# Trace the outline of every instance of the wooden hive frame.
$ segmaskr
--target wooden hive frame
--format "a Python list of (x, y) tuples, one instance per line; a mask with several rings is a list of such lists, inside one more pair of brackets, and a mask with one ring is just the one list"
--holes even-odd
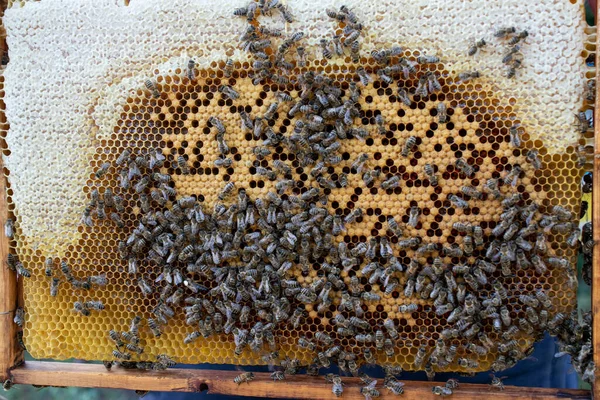
[[(107, 370), (102, 364), (63, 363), (44, 361), (24, 362), (23, 353), (16, 339), (16, 327), (13, 321), (15, 308), (23, 302), (22, 286), (14, 273), (6, 268), (0, 268), (0, 380), (11, 378), (14, 384), (29, 384), (45, 386), (69, 386), (156, 391), (199, 392), (207, 391), (211, 394), (281, 398), (324, 399), (335, 398), (331, 390), (331, 385), (322, 378), (303, 375), (292, 376), (281, 382), (273, 382), (268, 373), (255, 373), (256, 379), (250, 384), (239, 387), (232, 380), (239, 372), (233, 371), (186, 369), (175, 368), (160, 372), (118, 369)], [(597, 373), (592, 390), (583, 390), (506, 386), (504, 391), (491, 390), (490, 385), (476, 384), (462, 384), (454, 393), (454, 397), (466, 400), (495, 399), (583, 399), (600, 398), (600, 373)], [(593, 209), (594, 240), (600, 243), (600, 124), (595, 124), (594, 171), (599, 171), (594, 174)], [(594, 246), (593, 258), (592, 312), (595, 321), (600, 320), (600, 246)], [(432, 382), (405, 381), (405, 393), (402, 398), (410, 400), (436, 398), (431, 392)], [(365, 399), (359, 390), (360, 384), (358, 378), (346, 378), (343, 399)], [(0, 224), (4, 225), (8, 212), (6, 197), (6, 182), (3, 178), (0, 182)], [(595, 329), (593, 333), (594, 359), (596, 365), (600, 367), (600, 329)], [(9, 250), (8, 239), (2, 230), (0, 234), (0, 260), (4, 260)], [(596, 81), (600, 76), (600, 29), (597, 23), (596, 64)], [(600, 83), (595, 86), (597, 91), (594, 115), (594, 121), (600, 121)], [(5, 31), (0, 27), (0, 54), (4, 55), (7, 50)], [(0, 123), (6, 124), (4, 105), (0, 100)], [(7, 0), (0, 0), (0, 19), (7, 5)], [(380, 399), (396, 398), (383, 389)], [(4, 165), (0, 158), (0, 169)]]

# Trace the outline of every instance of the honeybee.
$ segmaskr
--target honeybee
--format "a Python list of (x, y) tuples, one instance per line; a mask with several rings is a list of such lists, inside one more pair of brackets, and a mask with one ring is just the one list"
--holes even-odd
[(408, 225), (414, 228), (416, 227), (418, 223), (418, 219), (421, 211), (418, 207), (414, 206), (410, 208), (409, 213), (409, 220), (407, 224)]
[(90, 311), (89, 310), (84, 304), (79, 301), (76, 301), (74, 304), (74, 311), (75, 311), (83, 315), (84, 316), (88, 316), (90, 315)]
[(387, 218), (388, 229), (397, 237), (400, 238), (402, 235), (402, 230), (397, 222), (392, 215)]
[(529, 36), (529, 35), (528, 31), (524, 30), (511, 38), (508, 43), (510, 45), (515, 45), (521, 41), (522, 40)]
[(514, 27), (503, 27), (505, 28), (501, 28), (495, 31), (494, 36), (494, 37), (499, 38), (503, 38), (516, 32), (516, 28)]
[(371, 334), (358, 334), (355, 336), (355, 340), (360, 343), (371, 343), (375, 341), (375, 337)]
[(361, 153), (353, 163), (351, 166), (351, 170), (356, 171), (356, 173), (360, 174), (366, 162), (369, 158), (368, 154), (364, 153)]
[(391, 246), (390, 246), (388, 238), (384, 236), (380, 240), (380, 255), (381, 257), (386, 259), (391, 257), (393, 253)]
[(383, 324), (391, 338), (396, 340), (399, 336), (398, 332), (396, 328), (393, 320), (389, 318), (385, 320)]
[(546, 260), (548, 264), (549, 265), (554, 268), (568, 269), (570, 265), (568, 260), (564, 258), (554, 257), (550, 257)]
[(499, 190), (498, 183), (499, 185), (498, 179), (490, 179), (488, 180), (487, 180), (484, 186), (484, 190), (494, 196), (495, 199), (498, 199), (502, 197), (502, 193)]
[(420, 368), (424, 361), (427, 354), (427, 346), (424, 345), (419, 348), (414, 360), (414, 364), (415, 366)]
[(426, 55), (421, 56), (417, 57), (417, 61), (420, 65), (421, 64), (438, 63), (440, 60), (440, 58), (436, 56)]
[(473, 231), (473, 227), (471, 225), (460, 222), (455, 222), (452, 227), (452, 228), (456, 230), (460, 233), (470, 233)]
[(417, 87), (414, 94), (417, 96), (423, 97), (427, 97), (428, 93), (428, 77), (424, 75), (420, 78), (419, 79)]
[(385, 127), (385, 121), (384, 117), (380, 114), (379, 114), (375, 117), (375, 121), (378, 127), (379, 134), (384, 135), (385, 135), (387, 131)]
[(507, 186), (509, 183), (512, 187), (516, 187), (517, 183), (517, 181), (522, 171), (522, 169), (519, 165), (515, 165), (511, 170), (504, 178), (504, 182)]
[(297, 66), (303, 68), (304, 66), (305, 68), (307, 63), (306, 56), (305, 48), (302, 46), (298, 46), (296, 49), (296, 58)]
[(132, 343), (128, 343), (127, 345), (126, 343), (126, 349), (130, 351), (138, 354), (142, 354), (144, 349)]
[(548, 322), (548, 327), (551, 331), (554, 330), (565, 321), (566, 317), (563, 313), (558, 313)]
[(322, 38), (319, 43), (321, 47), (322, 53), (323, 58), (327, 59), (331, 59), (333, 56), (333, 54), (330, 48), (330, 43), (327, 39), (323, 38)]
[(99, 311), (104, 310), (105, 307), (102, 301), (87, 301), (84, 303), (84, 307), (91, 310), (95, 310)]
[(95, 173), (95, 177), (98, 179), (102, 178), (106, 173), (110, 167), (111, 165), (111, 164), (107, 162), (102, 164)]
[(13, 219), (9, 218), (8, 217), (4, 224), (5, 236), (8, 238), (12, 239), (14, 236), (14, 223)]
[(113, 350), (113, 352), (112, 353), (115, 358), (123, 360), (129, 360), (131, 359), (131, 355), (127, 353), (122, 352), (118, 350)]
[(468, 185), (466, 186), (461, 187), (461, 191), (464, 195), (477, 199), (481, 199), (483, 195), (483, 194), (472, 186)]
[(142, 292), (143, 295), (147, 296), (151, 294), (152, 293), (152, 289), (148, 283), (142, 278), (141, 277), (137, 279), (138, 286)]
[(234, 64), (234, 63), (232, 59), (230, 58), (228, 58), (225, 63), (224, 68), (224, 76), (228, 78), (229, 76), (230, 78), (233, 72)]
[(13, 321), (17, 326), (22, 327), (23, 327), (24, 322), (25, 318), (25, 313), (23, 308), (22, 307), (18, 307), (15, 311), (15, 315)]
[(332, 383), (332, 393), (337, 397), (341, 397), (343, 392), (343, 384), (340, 376), (338, 375), (330, 374), (330, 376), (326, 377), (326, 380), (331, 383)]
[(474, 168), (467, 163), (463, 158), (460, 158), (456, 160), (455, 165), (457, 169), (461, 172), (465, 174), (469, 178), (473, 176), (475, 172)]
[(398, 307), (399, 312), (402, 313), (413, 313), (417, 311), (419, 306), (415, 303), (410, 303), (412, 304), (403, 304)]
[(520, 46), (514, 46), (508, 50), (503, 57), (502, 62), (503, 64), (507, 64), (511, 62), (517, 61), (517, 59), (515, 59), (515, 55), (519, 53), (520, 51)]
[(177, 164), (180, 170), (183, 175), (188, 175), (190, 174), (190, 170), (188, 164), (187, 166), (187, 161), (183, 155), (179, 155), (177, 158)]
[(481, 39), (477, 41), (474, 41), (469, 48), (468, 52), (467, 52), (469, 56), (473, 56), (477, 53), (479, 49), (483, 48), (487, 43), (486, 43), (485, 39)]
[(444, 386), (436, 386), (432, 387), (432, 393), (435, 395), (444, 397), (452, 395), (453, 393), (452, 389), (448, 387)]
[(58, 293), (58, 290), (60, 282), (60, 279), (58, 278), (52, 278), (50, 289), (50, 295), (55, 298)]
[(350, 46), (350, 55), (353, 63), (358, 63), (360, 60), (360, 41), (356, 40), (357, 41), (352, 42)]
[(430, 71), (426, 73), (427, 81), (428, 88), (430, 93), (434, 93), (442, 89), (442, 88), (439, 82), (435, 73)]
[(511, 126), (509, 130), (510, 140), (510, 142), (512, 146), (517, 148), (521, 147), (522, 143), (521, 137), (521, 133), (518, 128), (519, 127), (513, 126)]
[(471, 72), (463, 72), (458, 74), (458, 80), (461, 82), (467, 82), (473, 79), (478, 78), (481, 76), (479, 72), (477, 71), (473, 71)]
[(520, 329), (528, 334), (529, 334), (533, 333), (534, 329), (532, 325), (525, 319), (522, 318), (518, 320), (518, 324)]
[(530, 150), (529, 150), (526, 156), (527, 161), (530, 162), (534, 169), (537, 170), (542, 168), (542, 164), (540, 158), (539, 160), (538, 151), (534, 149)]
[(398, 99), (405, 105), (408, 107), (410, 107), (412, 105), (412, 101), (407, 91), (403, 88), (398, 88), (397, 95)]
[(146, 87), (151, 93), (154, 98), (159, 98), (161, 95), (155, 83), (148, 79), (148, 80), (145, 81), (145, 85)]
[(387, 190), (393, 189), (399, 186), (400, 178), (395, 175), (382, 182), (380, 186), (382, 189)]
[(316, 349), (316, 345), (315, 344), (304, 337), (302, 337), (298, 339), (298, 344), (301, 348), (305, 348), (311, 350), (309, 351), (313, 351)]
[(587, 83), (585, 90), (585, 96), (586, 100), (590, 102), (594, 102), (595, 98), (596, 87), (596, 83), (595, 79), (590, 79)]
[(122, 220), (118, 214), (113, 212), (114, 213), (110, 213), (110, 219), (118, 226), (116, 227), (122, 228), (125, 226)]
[(478, 362), (472, 359), (464, 358), (459, 358), (458, 361), (458, 365), (464, 368), (471, 369), (473, 369), (478, 368), (479, 364)]
[(502, 377), (497, 377), (493, 374), (490, 375), (492, 379), (490, 385), (491, 388), (501, 390), (501, 391), (505, 389), (504, 388), (503, 379), (507, 378), (506, 376)]
[(220, 193), (219, 192), (218, 199), (222, 201), (229, 197), (232, 193), (235, 187), (235, 186), (234, 182), (228, 182), (223, 188), (221, 192)]
[(221, 85), (218, 89), (219, 92), (223, 94), (223, 96), (227, 99), (235, 100), (239, 98), (240, 97), (239, 93), (230, 86), (228, 85)]
[(285, 379), (285, 371), (278, 370), (271, 373), (270, 377), (275, 381), (280, 381)]
[(515, 77), (516, 75), (517, 69), (521, 67), (522, 66), (522, 62), (520, 59), (516, 59), (512, 61), (512, 62), (509, 66), (506, 75), (507, 78), (511, 79)]
[(404, 383), (399, 381), (395, 378), (392, 376), (388, 377), (384, 380), (384, 387), (389, 390), (389, 391), (395, 395), (400, 395), (404, 393), (404, 388), (403, 390)]
[(360, 391), (363, 395), (365, 398), (365, 400), (372, 400), (372, 398), (375, 398), (380, 396), (380, 392), (376, 389), (375, 389), (377, 382), (377, 380), (375, 380), (366, 386), (361, 387)]
[(368, 74), (364, 67), (363, 68), (362, 66), (357, 68), (356, 72), (359, 77), (360, 81), (363, 86), (368, 86), (371, 81), (372, 81), (372, 77)]
[(332, 344), (333, 343), (333, 339), (327, 334), (323, 332), (317, 332), (314, 337), (318, 342), (321, 342), (328, 346)]
[(401, 154), (404, 157), (408, 157), (408, 156), (410, 152), (416, 144), (418, 139), (414, 136), (410, 136), (405, 142), (402, 149)]
[(432, 186), (434, 186), (434, 187), (438, 185), (438, 179), (436, 175), (435, 174), (434, 167), (430, 164), (425, 164), (424, 169), (425, 174), (429, 180)]
[(542, 289), (538, 289), (535, 293), (536, 299), (542, 304), (543, 308), (550, 310), (553, 308), (552, 302), (550, 300), (548, 296)]
[(454, 194), (450, 194), (448, 197), (448, 200), (455, 206), (461, 208), (468, 208), (469, 206), (468, 202)]
[(161, 332), (159, 324), (156, 320), (152, 318), (148, 318), (148, 326), (155, 337), (159, 337), (161, 336)]

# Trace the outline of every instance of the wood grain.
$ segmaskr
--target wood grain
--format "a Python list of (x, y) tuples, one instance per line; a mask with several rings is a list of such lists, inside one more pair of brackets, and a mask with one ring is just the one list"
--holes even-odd
[[(593, 251), (592, 284), (592, 311), (594, 324), (597, 324), (600, 319), (600, 133), (600, 93), (600, 52), (598, 52), (600, 44), (600, 24), (596, 24), (597, 32), (596, 55), (595, 63), (596, 67), (596, 91), (594, 115), (594, 162), (593, 179), (592, 210), (593, 238), (596, 244)], [(596, 326), (593, 333), (594, 362), (598, 369), (600, 366), (600, 329)], [(600, 377), (597, 371), (592, 387), (595, 398), (600, 399)]]
[[(6, 179), (0, 176), (0, 332), (3, 332), (0, 336), (0, 379), (3, 381), (9, 377), (9, 370), (23, 357), (16, 340), (16, 332), (17, 328), (13, 321), (15, 311), (18, 301), (17, 278), (14, 272), (5, 267), (5, 262), (9, 249), (9, 241), (4, 232), (4, 224), (8, 215), (8, 207), (6, 201)], [(0, 172), (3, 168), (3, 162), (0, 157)]]
[[(13, 321), (14, 315), (14, 311), (18, 302), (18, 291), (16, 274), (5, 267), (5, 262), (9, 249), (9, 242), (7, 237), (5, 236), (3, 227), (9, 212), (7, 203), (6, 188), (7, 185), (6, 178), (0, 175), (0, 333), (0, 380), (5, 381), (9, 376), (9, 370), (17, 363), (23, 361), (23, 353), (17, 343), (16, 338), (16, 326)], [(8, 50), (6, 42), (6, 33), (3, 24), (0, 24), (0, 60)], [(0, 100), (0, 123), (6, 124), (6, 119), (4, 114), (5, 108), (4, 102)], [(7, 6), (7, 0), (0, 0), (0, 18), (2, 17)], [(0, 156), (0, 172), (4, 168), (2, 160)], [(3, 148), (5, 148), (4, 138), (2, 140)]]
[[(235, 395), (241, 397), (251, 396), (271, 398), (308, 399), (335, 399), (330, 385), (321, 377), (298, 375), (279, 382), (273, 382), (267, 373), (255, 373), (256, 379), (248, 384), (236, 385), (232, 379), (240, 372), (234, 371), (175, 369), (160, 372), (127, 370), (115, 367), (107, 371), (103, 365), (48, 362), (28, 362), (12, 371), (13, 381), (18, 384), (31, 384), (53, 386), (69, 386), (113, 388), (136, 390), (161, 391), (196, 392), (208, 391), (209, 394)], [(523, 400), (528, 399), (591, 399), (591, 392), (583, 390), (529, 388), (509, 386), (503, 391), (493, 390), (487, 385), (463, 384), (455, 392), (453, 398), (464, 400), (503, 399)], [(400, 398), (412, 400), (439, 399), (430, 392), (434, 382), (414, 382), (406, 381), (405, 394)], [(358, 378), (346, 378), (343, 399), (350, 400), (365, 400), (361, 392)], [(380, 400), (398, 398), (382, 388)]]

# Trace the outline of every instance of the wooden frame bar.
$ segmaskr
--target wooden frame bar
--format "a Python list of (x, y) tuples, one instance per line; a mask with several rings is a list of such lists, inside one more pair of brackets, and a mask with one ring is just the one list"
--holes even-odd
[[(234, 371), (225, 371), (182, 369), (174, 369), (161, 372), (126, 370), (114, 368), (108, 372), (103, 365), (79, 364), (69, 364), (49, 362), (28, 362), (24, 365), (12, 371), (14, 383), (21, 383), (43, 385), (57, 385), (112, 388), (159, 391), (200, 392), (205, 391), (227, 395), (264, 397), (268, 398), (313, 399), (333, 399), (332, 386), (321, 377), (302, 375), (291, 376), (280, 382), (273, 382), (267, 373), (255, 373), (256, 379), (248, 384), (236, 385), (232, 379), (240, 372)], [(529, 388), (507, 386), (503, 392), (493, 389), (488, 385), (462, 384), (454, 393), (455, 397), (464, 400), (481, 400), (482, 396), (486, 398), (509, 399), (591, 399), (590, 391), (582, 390)], [(431, 393), (433, 382), (406, 382), (406, 383), (403, 399), (420, 400), (427, 398), (439, 398)], [(343, 399), (352, 400), (365, 400), (359, 389), (361, 385), (358, 378), (346, 378)], [(383, 388), (380, 399), (391, 399), (397, 397), (388, 394)]]
[[(116, 367), (110, 370), (99, 364), (64, 363), (35, 361), (23, 363), (23, 352), (16, 342), (16, 328), (13, 322), (14, 310), (21, 299), (15, 274), (5, 268), (0, 267), (0, 380), (11, 378), (15, 384), (30, 384), (46, 386), (71, 386), (155, 391), (204, 392), (244, 397), (251, 396), (272, 398), (324, 399), (335, 398), (331, 390), (331, 384), (325, 382), (323, 378), (303, 375), (289, 377), (282, 382), (273, 382), (268, 373), (255, 373), (256, 379), (248, 384), (236, 385), (232, 379), (239, 373), (235, 371), (184, 369), (174, 369), (158, 372), (150, 371), (128, 370)], [(454, 397), (464, 400), (497, 399), (583, 399), (600, 398), (600, 371), (596, 376), (592, 391), (506, 386), (504, 391), (493, 390), (489, 385), (473, 384), (462, 384), (454, 392)], [(596, 123), (594, 165), (593, 217), (594, 239), (600, 244), (600, 125)], [(600, 245), (596, 245), (594, 251), (592, 302), (592, 310), (595, 322), (600, 320)], [(436, 398), (431, 391), (434, 382), (406, 381), (404, 399), (417, 400)], [(600, 51), (600, 29), (597, 29), (596, 60), (596, 70), (597, 90), (594, 121), (600, 121)], [(365, 399), (359, 389), (361, 385), (357, 378), (346, 378), (343, 399), (360, 400)], [(4, 224), (8, 214), (6, 199), (6, 180), (0, 180), (0, 224)], [(600, 328), (593, 331), (594, 361), (600, 370)], [(5, 260), (9, 247), (9, 241), (0, 228), (0, 260)], [(7, 50), (5, 36), (0, 34), (0, 56)], [(384, 389), (381, 393), (381, 399), (397, 398)], [(7, 0), (0, 0), (0, 17), (5, 11)], [(2, 118), (4, 104), (0, 101)], [(0, 157), (0, 169), (4, 166)]]
[[(594, 115), (594, 157), (592, 207), (593, 241), (598, 245), (594, 246), (593, 255), (592, 288), (592, 294), (591, 307), (594, 325), (597, 325), (600, 320), (600, 122), (600, 77), (600, 24), (597, 19), (600, 14), (600, 7), (596, 3), (596, 55), (595, 59), (596, 73), (596, 93)], [(593, 333), (593, 341), (594, 353), (593, 357), (596, 368), (595, 378), (592, 386), (592, 390), (595, 398), (600, 398), (600, 363), (600, 327), (594, 326)]]

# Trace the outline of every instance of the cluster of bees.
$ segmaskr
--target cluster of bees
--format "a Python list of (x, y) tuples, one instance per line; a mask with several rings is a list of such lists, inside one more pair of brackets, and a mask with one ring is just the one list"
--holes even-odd
[[(529, 355), (532, 349), (522, 350), (517, 340), (524, 334), (538, 338), (548, 329), (574, 347), (585, 330), (561, 313), (553, 313), (554, 306), (543, 288), (517, 298), (526, 316), (514, 319), (508, 309), (508, 293), (503, 282), (521, 270), (545, 276), (551, 268), (562, 270), (572, 286), (578, 283), (568, 260), (552, 254), (547, 235), (568, 235), (568, 246), (576, 246), (580, 232), (572, 213), (559, 205), (548, 210), (514, 190), (526, 172), (517, 164), (510, 166), (502, 178), (486, 180), (480, 187), (468, 186), (446, 198), (455, 208), (468, 208), (470, 199), (501, 199), (503, 213), (489, 236), (480, 225), (456, 222), (452, 229), (465, 238), (462, 245), (422, 244), (420, 237), (405, 237), (403, 222), (388, 216), (387, 229), (397, 240), (393, 244), (387, 235), (351, 245), (338, 239), (353, 223), (362, 221), (363, 211), (358, 207), (343, 216), (329, 212), (328, 193), (347, 184), (347, 177), (332, 178), (328, 168), (342, 163), (341, 141), (354, 139), (365, 141), (371, 133), (353, 122), (360, 112), (361, 89), (377, 79), (389, 85), (410, 75), (419, 79), (414, 91), (399, 85), (396, 98), (409, 107), (416, 96), (424, 98), (443, 89), (434, 71), (419, 73), (419, 66), (439, 62), (437, 56), (423, 55), (414, 60), (402, 56), (404, 49), (395, 46), (370, 52), (378, 66), (368, 70), (361, 65), (345, 90), (332, 78), (312, 70), (301, 74), (292, 83), (299, 89), (297, 98), (281, 90), (263, 115), (253, 117), (241, 108), (239, 115), (243, 130), (264, 141), (252, 150), (257, 161), (265, 160), (280, 145), (295, 155), (301, 166), (310, 170), (312, 183), (295, 194), (292, 169), (282, 160), (273, 160), (273, 168), (257, 167), (256, 172), (278, 182), (264, 197), (252, 198), (232, 181), (224, 185), (213, 208), (206, 207), (194, 196), (180, 197), (170, 174), (164, 173), (165, 165), (175, 166), (182, 175), (191, 174), (187, 159), (181, 155), (169, 160), (160, 149), (125, 150), (112, 162), (103, 163), (94, 176), (101, 181), (113, 167), (119, 177), (120, 194), (94, 189), (80, 221), (90, 228), (96, 220), (111, 220), (119, 229), (131, 229), (128, 239), (118, 243), (119, 254), (143, 296), (157, 301), (145, 323), (154, 338), (182, 311), (187, 325), (195, 329), (182, 340), (184, 346), (202, 338), (227, 334), (235, 344), (235, 355), (252, 350), (275, 368), (271, 379), (279, 381), (305, 367), (308, 374), (319, 375), (319, 369), (337, 364), (341, 372), (361, 377), (365, 399), (379, 397), (376, 381), (359, 371), (362, 364), (378, 364), (383, 355), (392, 360), (402, 338), (393, 318), (375, 321), (364, 318), (368, 305), (381, 300), (381, 295), (367, 290), (353, 271), (358, 271), (372, 285), (380, 284), (383, 293), (401, 292), (405, 297), (432, 300), (432, 310), (448, 322), (434, 346), (421, 345), (413, 363), (433, 378), (435, 371), (456, 364), (468, 371), (478, 369), (478, 357), (497, 352), (492, 371), (502, 371)], [(261, 0), (234, 11), (234, 15), (247, 18), (249, 24), (241, 36), (241, 45), (253, 58), (253, 83), (270, 82), (288, 86), (293, 69), (307, 65), (307, 52), (301, 44), (304, 34), (298, 31), (285, 38), (283, 32), (260, 25), (256, 17), (279, 12), (287, 24), (293, 22), (291, 11), (276, 0)], [(333, 334), (318, 331), (298, 339), (298, 346), (316, 353), (312, 363), (302, 366), (299, 360), (279, 357), (276, 330), (278, 326), (300, 327), (306, 319), (308, 305), (319, 314), (336, 309)], [(362, 24), (347, 6), (327, 11), (328, 17), (345, 26), (341, 34), (319, 41), (323, 59), (350, 54), (353, 62), (360, 62)], [(128, 331), (107, 333), (116, 346), (112, 356), (123, 368), (163, 370), (176, 362), (163, 353), (153, 362), (131, 362), (132, 355), (143, 354), (139, 333), (145, 319), (138, 316), (132, 320)], [(60, 274), (54, 270), (57, 259), (46, 260), (46, 275), (52, 279), (51, 294), (55, 296), (63, 279), (74, 288), (84, 290), (108, 284), (104, 275), (75, 280), (66, 262), (60, 262)], [(378, 187), (389, 193), (400, 186), (400, 177), (365, 167), (369, 156), (365, 152), (352, 161), (351, 172), (361, 174), (364, 184)], [(509, 78), (521, 64), (518, 43), (529, 35), (514, 28), (501, 28), (495, 34), (513, 46), (503, 61), (510, 67)], [(214, 133), (220, 155), (214, 166), (230, 167), (227, 127), (217, 116), (208, 116), (207, 125)], [(273, 131), (271, 122), (279, 118), (279, 105), (290, 102), (289, 118), (297, 118), (289, 136)], [(384, 387), (396, 395), (403, 394), (403, 384), (396, 379), (402, 369), (386, 365)], [(74, 302), (74, 310), (84, 316), (104, 310), (103, 304), (91, 298)], [(309, 284), (301, 284), (291, 273), (296, 267), (305, 273), (318, 264), (322, 273)], [(479, 170), (459, 156), (453, 166), (461, 177), (474, 178)], [(137, 202), (140, 211), (137, 227), (125, 226), (126, 203)], [(428, 259), (424, 264), (414, 257), (406, 266), (394, 254), (394, 246)], [(433, 395), (449, 396), (459, 383), (454, 379), (432, 389)], [(343, 394), (342, 377), (330, 374), (325, 377), (337, 397)], [(403, 142), (400, 157), (410, 157), (418, 145), (413, 135)], [(221, 85), (218, 90), (223, 99), (237, 99), (241, 95), (230, 85)], [(439, 183), (434, 166), (426, 164), (422, 174), (434, 187)], [(417, 227), (422, 210), (412, 206), (405, 226)], [(509, 128), (512, 147), (522, 147), (520, 127)], [(526, 160), (536, 169), (543, 167), (536, 150), (528, 150)], [(30, 275), (11, 253), (8, 266), (24, 276)], [(361, 348), (361, 355), (342, 346), (340, 340), (349, 337)], [(153, 98), (162, 97), (158, 85), (149, 79), (144, 84)], [(446, 103), (437, 104), (437, 122), (448, 122)], [(148, 263), (162, 270), (153, 282), (144, 272)], [(458, 73), (457, 81), (469, 81), (481, 75), (476, 71)], [(399, 312), (412, 313), (423, 307), (416, 303), (400, 305)], [(374, 119), (380, 134), (386, 134), (386, 120), (380, 114)], [(252, 381), (255, 375), (247, 371), (233, 380), (239, 384)], [(190, 81), (196, 78), (195, 61), (189, 60), (186, 73)], [(490, 323), (502, 340), (494, 342), (484, 330)], [(473, 56), (487, 43), (483, 40), (474, 43), (467, 53)], [(473, 263), (465, 262), (476, 250), (486, 254)], [(223, 74), (231, 77), (234, 62), (226, 61)], [(581, 358), (582, 371), (587, 371), (589, 360), (590, 352)], [(493, 377), (492, 386), (503, 390), (502, 379)], [(469, 343), (464, 349), (455, 344), (459, 338)], [(6, 223), (7, 236), (12, 237), (12, 224)], [(453, 265), (444, 264), (442, 257), (452, 257)], [(350, 272), (349, 284), (343, 279), (341, 272)], [(484, 287), (491, 288), (488, 297), (480, 294)], [(24, 323), (20, 311), (17, 323)], [(274, 48), (275, 38), (282, 42)]]
[[(518, 33), (516, 27), (507, 27), (505, 28), (500, 28), (494, 32), (494, 37), (498, 39), (505, 40), (508, 46), (508, 49), (505, 53), (502, 59), (502, 63), (507, 66), (506, 78), (515, 78), (517, 69), (522, 67), (523, 59), (519, 43), (529, 36), (528, 31), (524, 30)], [(484, 38), (472, 42), (467, 52), (468, 56), (474, 56), (488, 44)]]
[[(593, 384), (595, 369), (595, 364), (593, 360), (593, 350), (591, 338), (592, 332), (592, 315), (590, 311), (580, 317), (576, 311), (573, 311), (570, 317), (563, 322), (558, 329), (550, 333), (556, 336), (558, 341), (559, 351), (555, 356), (561, 357), (567, 354), (571, 356), (571, 362), (574, 368), (583, 381)], [(583, 255), (582, 272), (582, 279), (588, 286), (592, 286), (593, 249), (596, 244), (593, 238), (593, 226), (592, 222), (588, 222), (583, 225), (581, 234), (580, 251)], [(582, 181), (582, 191), (585, 193), (592, 193), (592, 173), (586, 175)]]
[(592, 312), (590, 311), (579, 317), (576, 309), (569, 318), (565, 320), (557, 330), (551, 333), (557, 336), (559, 347), (559, 352), (555, 354), (556, 358), (569, 354), (571, 357), (571, 362), (575, 370), (579, 375), (583, 381), (593, 384), (595, 377), (595, 364), (593, 360), (592, 327)]

